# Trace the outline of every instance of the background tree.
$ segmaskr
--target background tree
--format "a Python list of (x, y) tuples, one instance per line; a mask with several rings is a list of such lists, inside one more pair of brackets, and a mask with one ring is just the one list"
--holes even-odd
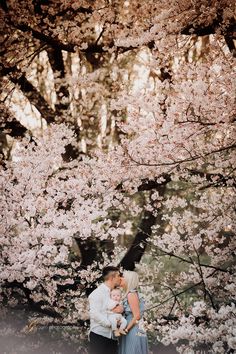
[(2, 1), (0, 9), (1, 23), (1, 146), (2, 152), (1, 179), (1, 280), (3, 301), (9, 304), (9, 295), (19, 301), (26, 301), (30, 307), (48, 316), (43, 321), (67, 325), (84, 323), (86, 296), (99, 279), (101, 267), (111, 262), (119, 264), (128, 269), (138, 268), (142, 276), (143, 290), (148, 301), (146, 324), (154, 340), (159, 339), (165, 343), (177, 343), (182, 353), (205, 343), (211, 352), (222, 353), (235, 349), (235, 335), (232, 328), (235, 318), (235, 282), (233, 274), (235, 268), (234, 213), (235, 171), (234, 163), (235, 135), (235, 87), (233, 79), (235, 50), (234, 43), (234, 3), (230, 1), (199, 2), (171, 1), (167, 7), (165, 1), (78, 1), (65, 4), (61, 1), (27, 1)]

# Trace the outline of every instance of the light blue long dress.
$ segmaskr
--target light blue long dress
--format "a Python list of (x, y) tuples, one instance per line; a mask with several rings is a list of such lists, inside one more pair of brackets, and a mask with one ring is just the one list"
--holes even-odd
[[(119, 344), (119, 354), (148, 354), (148, 342), (146, 332), (141, 328), (140, 328), (139, 324), (134, 325), (129, 331), (127, 335), (123, 335), (120, 337)], [(123, 304), (124, 306), (124, 315), (128, 323), (132, 320), (132, 312), (128, 303), (128, 299), (125, 299)], [(139, 296), (140, 306), (140, 310), (141, 318), (142, 318), (144, 310), (144, 302), (137, 292), (138, 296)], [(134, 290), (130, 292), (136, 292), (136, 290)]]

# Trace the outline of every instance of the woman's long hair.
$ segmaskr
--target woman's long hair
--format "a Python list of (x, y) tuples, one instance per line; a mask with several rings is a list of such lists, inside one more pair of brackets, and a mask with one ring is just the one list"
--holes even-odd
[(126, 286), (125, 293), (124, 297), (126, 297), (129, 292), (138, 288), (139, 282), (139, 277), (137, 273), (133, 271), (124, 271), (123, 276), (126, 282)]

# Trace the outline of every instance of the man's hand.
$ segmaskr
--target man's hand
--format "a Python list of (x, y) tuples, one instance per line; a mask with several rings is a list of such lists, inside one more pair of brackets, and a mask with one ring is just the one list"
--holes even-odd
[(122, 314), (124, 311), (124, 307), (121, 305), (117, 305), (113, 310), (112, 308), (112, 312), (115, 313)]

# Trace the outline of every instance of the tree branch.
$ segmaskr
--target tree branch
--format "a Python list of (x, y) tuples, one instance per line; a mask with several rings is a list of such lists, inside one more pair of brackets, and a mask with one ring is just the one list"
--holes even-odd
[(187, 162), (191, 162), (207, 156), (209, 156), (215, 153), (217, 153), (236, 148), (236, 144), (234, 142), (233, 144), (228, 146), (222, 147), (218, 149), (208, 152), (203, 155), (199, 155), (191, 156), (190, 158), (186, 158), (181, 160), (177, 160), (172, 162), (154, 163), (142, 162), (135, 159), (130, 155), (128, 151), (127, 150), (127, 154), (131, 160), (132, 161), (136, 163), (137, 165), (148, 166), (158, 166), (156, 167), (163, 166), (175, 166), (176, 164), (176, 167), (181, 164)]
[(32, 34), (33, 38), (40, 40), (40, 41), (48, 44), (53, 47), (58, 48), (62, 50), (64, 50), (68, 52), (75, 52), (74, 45), (75, 44), (67, 43), (69, 44), (65, 43), (62, 42), (58, 39), (49, 35), (45, 35), (43, 32), (40, 32), (30, 27), (29, 25), (25, 24), (16, 24), (10, 21), (9, 19), (11, 26), (23, 32), (29, 32)]
[(3, 286), (7, 288), (18, 288), (22, 290), (23, 291), (28, 302), (28, 305), (30, 310), (38, 312), (54, 318), (62, 318), (62, 316), (51, 308), (41, 307), (45, 304), (43, 304), (40, 302), (34, 302), (30, 295), (31, 295), (31, 291), (27, 288), (25, 288), (23, 284), (16, 281), (12, 281), (14, 282), (9, 282), (4, 285)]
[(230, 186), (235, 187), (236, 187), (236, 182), (234, 176), (230, 176), (230, 175), (235, 169), (228, 174), (224, 175), (223, 175), (219, 173), (213, 174), (215, 173), (210, 173), (199, 171), (188, 169), (187, 170), (190, 175), (197, 176), (204, 178), (210, 183), (205, 186), (201, 187), (200, 190), (205, 189), (211, 187), (218, 187), (227, 186), (230, 181)]
[[(156, 256), (166, 256), (173, 257), (177, 259), (181, 262), (192, 264), (194, 265), (194, 263), (192, 259), (189, 260), (185, 258), (175, 254), (173, 252), (169, 252), (164, 250), (157, 246), (152, 244), (152, 247), (156, 248), (156, 249), (164, 254)], [(211, 265), (210, 265), (200, 262), (200, 259), (199, 261), (199, 266), (208, 268), (213, 269), (216, 271), (218, 271), (226, 273), (230, 273), (231, 272), (227, 269)]]
[(29, 82), (24, 73), (21, 72), (16, 66), (8, 68), (6, 68), (2, 66), (0, 73), (3, 75), (8, 75), (10, 81), (16, 85), (20, 85), (19, 86), (21, 90), (28, 99), (32, 105), (34, 105), (41, 114), (43, 118), (48, 122), (46, 123), (50, 123), (54, 122), (56, 113), (49, 105), (45, 99), (35, 87)]

